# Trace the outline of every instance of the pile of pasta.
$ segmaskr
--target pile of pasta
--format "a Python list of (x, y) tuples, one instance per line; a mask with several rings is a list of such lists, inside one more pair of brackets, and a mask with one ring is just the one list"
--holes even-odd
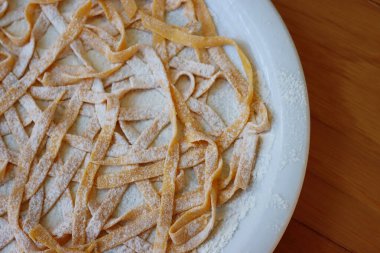
[[(52, 0), (31, 0), (23, 6), (13, 7), (11, 1), (0, 0), (0, 181), (1, 187), (8, 187), (7, 194), (0, 195), (0, 250), (12, 242), (16, 252), (104, 252), (113, 248), (120, 252), (187, 252), (195, 250), (208, 238), (215, 225), (217, 208), (232, 198), (240, 189), (245, 190), (251, 181), (260, 134), (268, 130), (270, 126), (266, 107), (257, 94), (257, 76), (248, 58), (233, 40), (218, 35), (211, 16), (203, 0), (156, 0), (144, 2), (131, 0), (109, 1), (104, 0), (74, 1), (76, 8), (74, 12), (62, 14), (59, 6), (66, 1)], [(239, 116), (228, 126), (207, 103), (208, 92), (218, 79), (224, 79), (232, 86), (239, 105)], [(150, 108), (141, 110), (122, 106), (121, 100), (132, 91), (156, 89), (165, 98), (165, 109)], [(121, 215), (113, 216), (129, 185), (135, 185), (145, 201)], [(132, 28), (152, 35), (152, 44), (129, 44), (128, 32)], [(65, 220), (51, 228), (44, 226), (43, 220), (57, 205), (61, 206)], [(166, 23), (166, 13), (182, 8), (189, 22), (182, 27)], [(58, 35), (43, 53), (35, 49), (45, 33), (52, 26)], [(245, 73), (241, 74), (223, 50), (223, 46), (235, 46)], [(108, 61), (107, 69), (99, 70), (88, 57), (88, 50), (94, 50)], [(186, 191), (185, 170), (194, 170), (197, 185), (195, 189)], [(170, 141), (164, 145), (151, 145), (167, 126), (171, 129)], [(70, 132), (79, 117), (87, 117), (85, 129), (80, 135)], [(15, 35), (8, 27), (20, 20), (24, 22), (26, 31), (21, 35)], [(141, 133), (133, 127), (133, 122), (149, 120), (150, 124)], [(181, 56), (179, 52), (191, 49), (197, 58), (189, 59)], [(223, 153), (231, 148), (233, 152), (229, 164), (224, 164)], [(99, 202), (92, 197), (95, 191), (105, 191), (105, 197)], [(188, 79), (187, 85), (180, 89), (176, 85), (178, 80), (183, 77)], [(77, 65), (62, 64), (67, 57), (76, 57)], [(66, 145), (75, 150), (64, 157), (60, 155)], [(117, 171), (98, 173), (103, 167), (118, 167)], [(90, 21), (95, 18), (105, 20), (99, 26)], [(7, 136), (11, 136), (17, 145), (9, 145)], [(208, 131), (201, 125), (201, 120), (208, 124)], [(228, 174), (222, 174), (223, 167), (228, 167)]]

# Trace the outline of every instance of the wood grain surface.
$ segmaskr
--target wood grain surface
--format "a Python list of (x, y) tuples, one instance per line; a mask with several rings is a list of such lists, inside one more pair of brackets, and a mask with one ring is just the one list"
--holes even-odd
[(305, 181), (301, 196), (293, 218), (283, 238), (276, 249), (275, 253), (322, 252), (347, 252), (376, 253), (380, 252), (380, 0), (273, 0), (274, 4), (282, 16), (293, 38), (301, 59), (307, 81), (311, 110), (311, 142), (309, 162)]

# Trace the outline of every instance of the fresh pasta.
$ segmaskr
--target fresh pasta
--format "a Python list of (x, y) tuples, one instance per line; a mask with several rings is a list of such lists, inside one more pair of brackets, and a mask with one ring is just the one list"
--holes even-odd
[[(104, 252), (114, 248), (124, 252), (191, 252), (201, 246), (215, 228), (217, 207), (225, 204), (240, 191), (249, 187), (257, 155), (261, 135), (270, 129), (269, 113), (255, 88), (258, 81), (256, 72), (245, 53), (234, 40), (217, 35), (216, 28), (204, 0), (155, 0), (146, 2), (131, 0), (108, 1), (104, 0), (69, 1), (61, 0), (30, 0), (24, 6), (10, 5), (8, 0), (0, 0), (0, 184), (9, 185), (9, 192), (0, 192), (0, 250), (14, 241), (18, 252)], [(238, 111), (234, 120), (226, 120), (208, 100), (219, 79), (227, 80), (236, 99)], [(182, 10), (187, 23), (181, 26), (166, 22), (167, 13)], [(237, 51), (244, 73), (240, 72), (224, 51), (223, 46), (233, 46)], [(23, 35), (14, 34), (11, 26), (21, 22), (25, 23)], [(53, 227), (49, 227), (49, 219), (58, 212), (62, 215)], [(142, 197), (127, 209), (122, 209), (138, 195)], [(232, 148), (232, 157), (227, 161), (224, 154)], [(130, 35), (135, 33), (143, 42)]]

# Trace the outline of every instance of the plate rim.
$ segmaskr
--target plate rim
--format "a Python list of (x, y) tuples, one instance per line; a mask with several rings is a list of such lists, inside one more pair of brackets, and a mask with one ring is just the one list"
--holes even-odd
[[(233, 10), (244, 10), (236, 16), (242, 21), (246, 22), (248, 27), (254, 29), (254, 27), (249, 27), (249, 22), (253, 22), (251, 18), (245, 16), (249, 14), (249, 7), (259, 7), (267, 15), (268, 20), (259, 24), (274, 29), (268, 33), (275, 33), (274, 30), (279, 33), (274, 37), (284, 43), (277, 47), (287, 52), (283, 55), (290, 57), (281, 60), (290, 65), (291, 73), (296, 73), (299, 87), (299, 91), (304, 102), (303, 107), (293, 104), (287, 108), (281, 107), (280, 112), (282, 115), (294, 110), (295, 117), (299, 117), (300, 121), (298, 125), (303, 134), (299, 141), (302, 146), (298, 155), (299, 161), (285, 166), (286, 168), (291, 167), (290, 176), (287, 175), (293, 185), (275, 185), (270, 191), (282, 193), (284, 191), (285, 200), (288, 200), (287, 208), (283, 209), (270, 210), (268, 207), (261, 208), (270, 211), (269, 218), (275, 217), (282, 226), (276, 227), (275, 231), (270, 231), (271, 235), (267, 237), (260, 235), (262, 240), (257, 247), (252, 247), (253, 241), (255, 234), (247, 228), (248, 224), (241, 224), (244, 220), (248, 220), (248, 216), (241, 220), (238, 228), (227, 245), (223, 248), (223, 252), (253, 252), (257, 253), (270, 252), (274, 251), (282, 237), (292, 217), (299, 199), (305, 177), (309, 153), (310, 141), (310, 109), (306, 82), (301, 62), (294, 42), (281, 16), (273, 4), (270, 0), (257, 0), (253, 1), (249, 0), (226, 0), (222, 4)], [(256, 55), (251, 46), (244, 46), (245, 40), (242, 40), (244, 49), (248, 49), (250, 58), (256, 62)], [(237, 233), (243, 234), (240, 230), (244, 230), (245, 234), (243, 238), (239, 238), (238, 243), (232, 242)], [(279, 132), (290, 126), (284, 126), (284, 116), (281, 120)], [(291, 143), (292, 141), (289, 137), (285, 138), (283, 133), (281, 137), (285, 143)], [(278, 81), (278, 76), (274, 77), (267, 75), (267, 79), (274, 78)], [(213, 9), (213, 4), (209, 1), (207, 1), (211, 10)], [(282, 173), (277, 173), (274, 180), (278, 181), (278, 177)], [(276, 52), (272, 55), (281, 55), (282, 51)], [(274, 225), (273, 220), (264, 225)], [(268, 233), (269, 229), (266, 228), (262, 230)], [(274, 66), (277, 71), (280, 64)], [(216, 21), (219, 15), (215, 15)], [(283, 105), (284, 101), (278, 102)], [(215, 26), (219, 27), (217, 21)], [(238, 9), (243, 7), (246, 9)]]

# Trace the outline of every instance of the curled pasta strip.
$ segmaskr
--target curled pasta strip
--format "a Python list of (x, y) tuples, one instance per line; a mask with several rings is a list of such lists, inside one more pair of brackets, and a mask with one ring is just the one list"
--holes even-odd
[(187, 89), (183, 91), (181, 91), (181, 93), (185, 100), (188, 100), (193, 93), (195, 88), (195, 79), (191, 72), (185, 71), (173, 71), (171, 72), (172, 76), (172, 80), (174, 84), (176, 84), (180, 78), (182, 76), (186, 76), (189, 78), (190, 84), (191, 85), (185, 85), (188, 87), (186, 87)]

